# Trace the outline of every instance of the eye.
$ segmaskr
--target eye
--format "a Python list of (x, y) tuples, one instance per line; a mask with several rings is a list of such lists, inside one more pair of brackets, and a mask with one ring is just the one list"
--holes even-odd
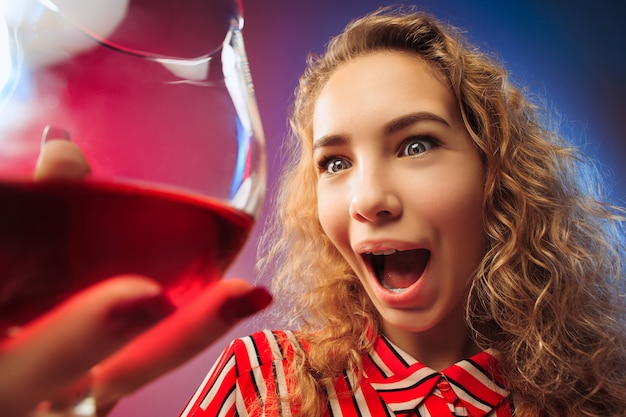
[(399, 152), (398, 151), (399, 156), (412, 156), (419, 155), (435, 147), (438, 143), (437, 139), (429, 136), (412, 136), (404, 141), (400, 147)]
[(321, 173), (335, 174), (341, 171), (350, 167), (352, 165), (348, 161), (342, 158), (336, 157), (326, 157), (318, 162), (318, 168)]

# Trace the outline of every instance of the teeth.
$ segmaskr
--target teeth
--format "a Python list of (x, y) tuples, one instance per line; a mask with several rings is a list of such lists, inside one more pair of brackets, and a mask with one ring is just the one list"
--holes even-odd
[(372, 252), (367, 252), (373, 255), (390, 255), (398, 251), (394, 249), (390, 249), (388, 250)]
[(382, 281), (382, 286), (388, 290), (394, 293), (401, 293), (405, 291), (407, 289), (405, 288), (395, 288), (391, 287), (384, 281)]

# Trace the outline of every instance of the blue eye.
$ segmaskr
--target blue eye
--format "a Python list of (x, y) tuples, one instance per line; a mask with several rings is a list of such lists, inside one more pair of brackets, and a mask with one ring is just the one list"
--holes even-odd
[(319, 171), (323, 173), (334, 174), (351, 167), (350, 163), (344, 159), (336, 157), (330, 157), (323, 158), (318, 164)]
[(326, 165), (326, 171), (330, 173), (335, 173), (348, 168), (350, 167), (350, 164), (346, 161), (342, 159), (333, 159), (329, 161), (328, 161)]
[(419, 155), (431, 149), (435, 146), (437, 142), (435, 138), (424, 136), (415, 136), (407, 139), (403, 142), (399, 150), (399, 156), (412, 156)]

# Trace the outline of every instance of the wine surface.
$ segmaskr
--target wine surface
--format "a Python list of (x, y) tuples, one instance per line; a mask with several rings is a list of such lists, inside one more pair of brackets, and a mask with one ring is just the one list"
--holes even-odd
[(219, 278), (230, 265), (242, 247), (253, 224), (252, 217), (215, 200), (169, 191), (118, 184), (91, 182), (51, 182), (39, 183), (25, 182), (0, 182), (0, 333), (11, 326), (22, 325), (48, 310), (74, 293), (106, 278), (121, 274), (141, 274), (162, 282), (171, 301), (178, 307), (194, 298), (207, 283)]

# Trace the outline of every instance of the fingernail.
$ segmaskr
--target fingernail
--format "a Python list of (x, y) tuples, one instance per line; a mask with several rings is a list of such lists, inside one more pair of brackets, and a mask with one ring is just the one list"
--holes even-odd
[(256, 287), (239, 297), (227, 300), (221, 307), (218, 313), (221, 319), (226, 322), (234, 322), (252, 315), (267, 307), (271, 302), (273, 298), (270, 292), (266, 289), (262, 287)]
[(41, 145), (45, 144), (48, 140), (65, 140), (70, 141), (70, 133), (65, 129), (49, 125), (46, 125), (43, 131)]
[[(51, 400), (44, 401), (39, 404), (36, 409), (37, 413), (32, 416), (62, 416), (67, 414), (69, 410), (77, 411), (77, 404), (80, 404), (81, 411), (86, 408), (95, 407), (92, 391), (93, 375), (89, 372), (69, 386), (65, 388)], [(71, 415), (78, 415), (73, 413)], [(81, 413), (80, 415), (86, 415)]]
[(142, 298), (118, 305), (111, 309), (108, 315), (108, 323), (112, 331), (122, 335), (150, 327), (169, 315), (176, 309), (169, 299), (163, 294)]

